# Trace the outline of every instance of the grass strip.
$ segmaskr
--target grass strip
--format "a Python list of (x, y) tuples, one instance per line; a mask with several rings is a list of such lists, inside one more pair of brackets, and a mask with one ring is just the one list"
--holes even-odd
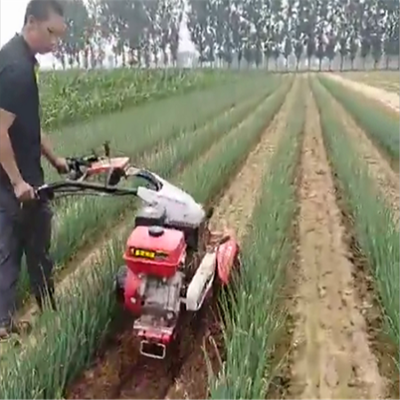
[(385, 200), (381, 193), (377, 192), (373, 180), (369, 175), (366, 163), (360, 158), (343, 125), (337, 118), (330, 104), (329, 95), (317, 81), (311, 80), (312, 87), (321, 116), (322, 130), (330, 161), (339, 181), (341, 191), (345, 198), (346, 203), (352, 215), (357, 240), (368, 261), (379, 297), (387, 325), (387, 332), (397, 347), (399, 347), (399, 301), (400, 294), (399, 287), (400, 283), (399, 262), (399, 244), (400, 240), (398, 226), (396, 226), (392, 210), (386, 205)]
[(284, 283), (285, 269), (291, 257), (292, 245), (288, 234), (296, 207), (295, 188), (293, 184), (300, 155), (301, 134), (303, 130), (305, 115), (305, 104), (300, 99), (302, 89), (301, 84), (296, 95), (299, 101), (294, 103), (282, 138), (276, 152), (271, 159), (268, 171), (263, 177), (262, 190), (252, 216), (252, 225), (242, 247), (242, 268), (231, 288), (220, 297), (220, 308), (222, 315), (224, 339), (226, 352), (225, 359), (218, 374), (214, 374), (208, 362), (210, 395), (214, 399), (238, 399), (265, 398), (270, 380), (272, 352), (284, 320), (284, 315), (280, 307), (279, 295), (280, 289)]
[(378, 107), (374, 107), (372, 103), (366, 102), (360, 94), (356, 93), (350, 89), (344, 87), (344, 86), (325, 77), (319, 77), (320, 82), (345, 108), (376, 145), (385, 153), (394, 160), (399, 160), (399, 145), (400, 147), (399, 132), (400, 126), (398, 120), (388, 117), (386, 113)]
[[(103, 251), (96, 264), (84, 279), (79, 279), (69, 293), (62, 299), (58, 315), (48, 310), (40, 319), (41, 324), (39, 328), (44, 332), (32, 347), (27, 343), (25, 350), (18, 354), (14, 351), (9, 352), (6, 359), (0, 365), (0, 396), (5, 399), (14, 398), (62, 398), (66, 387), (89, 365), (94, 353), (104, 338), (118, 310), (113, 291), (114, 274), (122, 263), (121, 257), (125, 243), (116, 239), (113, 245)], [(183, 174), (185, 183), (184, 190), (197, 192), (197, 185), (191, 179), (198, 176), (201, 180), (198, 184), (202, 189), (202, 196), (198, 200), (207, 203), (211, 201), (211, 197), (216, 195), (218, 188), (223, 188), (224, 184), (238, 166), (237, 158), (243, 159), (256, 140), (262, 133), (266, 123), (265, 114), (270, 115), (269, 108), (280, 102), (281, 91), (274, 95), (275, 101), (268, 101), (242, 125), (232, 147), (226, 146), (212, 158), (198, 165), (195, 162), (191, 168), (200, 169), (196, 174), (186, 170)], [(215, 175), (216, 166), (223, 172)], [(205, 177), (212, 177), (206, 182)]]
[[(78, 250), (94, 240), (97, 232), (104, 232), (113, 227), (133, 206), (132, 201), (126, 198), (120, 201), (110, 198), (102, 199), (84, 198), (64, 210), (64, 215), (59, 220), (57, 227), (54, 231), (51, 252), (55, 265), (55, 270), (59, 271), (63, 269), (68, 261)], [(230, 113), (225, 113), (202, 127), (194, 131), (186, 130), (180, 131), (175, 140), (165, 142), (160, 144), (157, 152), (152, 156), (145, 158), (146, 167), (166, 177), (170, 176), (176, 168), (181, 168), (201, 151), (209, 146), (222, 135), (228, 132), (237, 124), (264, 98), (269, 96), (277, 87), (279, 80), (273, 80), (261, 91), (257, 95), (242, 103)], [(27, 272), (24, 266), (18, 288), (18, 303), (23, 304), (29, 296), (29, 281)]]

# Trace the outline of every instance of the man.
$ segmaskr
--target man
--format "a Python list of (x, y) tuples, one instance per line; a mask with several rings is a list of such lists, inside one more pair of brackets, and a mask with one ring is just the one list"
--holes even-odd
[(0, 51), (0, 340), (10, 339), (12, 333), (20, 334), (22, 329), (30, 328), (29, 323), (15, 322), (14, 318), (16, 298), (16, 287), (21, 265), (22, 253), (25, 253), (32, 291), (41, 310), (44, 298), (48, 293), (51, 305), (55, 309), (53, 294), (54, 289), (51, 277), (53, 264), (49, 257), (52, 213), (49, 204), (40, 202), (34, 198), (34, 189), (44, 183), (44, 177), (41, 165), (42, 154), (60, 174), (67, 172), (67, 164), (65, 159), (55, 155), (46, 137), (41, 130), (39, 111), (39, 97), (35, 70), (38, 64), (35, 55), (53, 51), (58, 41), (64, 34), (66, 27), (61, 6), (56, 0), (31, 0), (27, 7), (22, 33), (13, 37)]

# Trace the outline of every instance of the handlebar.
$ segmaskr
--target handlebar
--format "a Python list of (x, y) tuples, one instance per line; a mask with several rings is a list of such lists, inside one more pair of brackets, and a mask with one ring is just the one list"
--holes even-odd
[(107, 186), (94, 183), (85, 182), (79, 181), (66, 181), (62, 182), (57, 182), (43, 185), (35, 190), (35, 197), (39, 200), (53, 200), (55, 193), (62, 194), (80, 194), (82, 193), (87, 194), (87, 191), (90, 190), (94, 192), (94, 194), (108, 194), (120, 196), (127, 196), (125, 195), (136, 196), (137, 194), (137, 188), (120, 188), (111, 186)]
[[(74, 180), (65, 180), (67, 181), (56, 182), (43, 185), (35, 190), (35, 197), (39, 200), (53, 200), (56, 194), (83, 194), (85, 195), (92, 194), (96, 195), (103, 194), (118, 196), (137, 196), (138, 188), (123, 188), (112, 185), (107, 185), (90, 182)], [(152, 185), (154, 190), (159, 191), (162, 187), (162, 183), (150, 172), (146, 170), (140, 170), (131, 176), (133, 176), (145, 179), (149, 183)], [(94, 193), (90, 193), (91, 190)]]
[[(109, 142), (104, 143), (105, 157), (100, 157), (93, 153), (92, 155), (80, 157), (67, 157), (66, 160), (68, 167), (68, 178), (64, 181), (46, 184), (36, 189), (35, 196), (38, 199), (45, 199), (52, 200), (56, 193), (61, 195), (76, 194), (93, 194), (98, 195), (105, 194), (119, 196), (137, 196), (137, 188), (122, 188), (117, 186), (121, 178), (136, 177), (141, 178), (151, 185), (153, 190), (159, 191), (162, 187), (162, 183), (150, 171), (129, 166), (129, 157), (111, 158), (110, 153)], [(107, 174), (104, 184), (91, 182), (86, 181), (87, 177), (98, 175), (105, 173)]]

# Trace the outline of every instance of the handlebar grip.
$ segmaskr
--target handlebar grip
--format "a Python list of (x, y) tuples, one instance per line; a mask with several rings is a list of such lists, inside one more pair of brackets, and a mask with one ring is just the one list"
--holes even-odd
[(54, 192), (46, 185), (40, 187), (35, 189), (35, 198), (38, 200), (52, 200), (54, 197)]
[(83, 176), (84, 174), (83, 168), (88, 167), (89, 167), (95, 162), (99, 160), (99, 157), (95, 155), (89, 155), (91, 156), (79, 157), (67, 157), (66, 160), (68, 166), (69, 172), (69, 179), (73, 180), (77, 180)]
[(84, 161), (76, 158), (66, 158), (66, 160), (68, 167), (69, 172), (68, 170), (69, 179), (74, 180), (78, 179), (82, 176), (83, 172), (81, 171), (81, 167), (85, 166), (86, 164)]

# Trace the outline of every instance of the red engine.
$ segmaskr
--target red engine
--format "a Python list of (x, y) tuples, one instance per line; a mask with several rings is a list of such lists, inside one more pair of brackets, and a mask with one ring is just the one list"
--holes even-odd
[(185, 237), (183, 231), (156, 226), (136, 226), (128, 239), (124, 257), (127, 271), (124, 280), (123, 300), (125, 307), (137, 317), (134, 323), (134, 329), (141, 338), (141, 352), (155, 357), (155, 350), (146, 350), (145, 347), (155, 343), (161, 349), (162, 354), (172, 338), (180, 310), (181, 292), (184, 280), (184, 273), (183, 269), (185, 261), (186, 249)]
[[(186, 259), (187, 253), (187, 243), (184, 232), (180, 230), (158, 226), (150, 226), (138, 225), (133, 230), (127, 241), (124, 258), (126, 264), (121, 270), (117, 279), (117, 293), (126, 308), (136, 317), (133, 328), (140, 339), (141, 353), (149, 357), (164, 358), (166, 347), (173, 339), (181, 308), (184, 302), (186, 311), (195, 312), (199, 310), (208, 294), (212, 291), (215, 275), (224, 286), (228, 283), (238, 252), (238, 246), (232, 235), (217, 237), (211, 246), (204, 254), (202, 258), (198, 258), (194, 267), (189, 253), (190, 260)], [(191, 267), (193, 271), (186, 270)]]
[(161, 278), (169, 278), (174, 275), (186, 251), (185, 237), (182, 231), (155, 226), (151, 227), (143, 226), (137, 226), (130, 235), (127, 241), (127, 246), (124, 257), (127, 266), (134, 274), (139, 275), (143, 274)]

